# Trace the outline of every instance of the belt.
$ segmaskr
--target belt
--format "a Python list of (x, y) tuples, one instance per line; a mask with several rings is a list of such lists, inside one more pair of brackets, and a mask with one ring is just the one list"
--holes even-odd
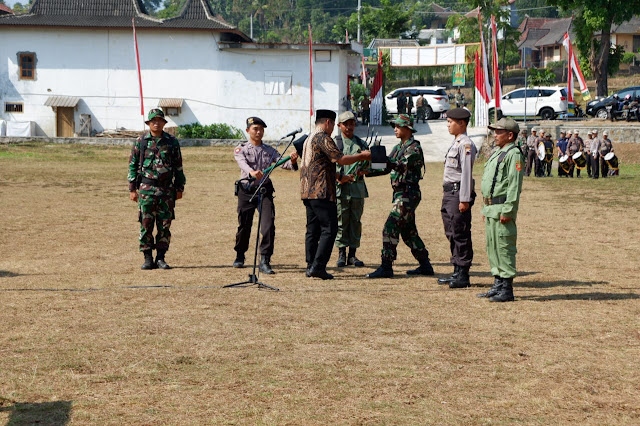
[(501, 196), (503, 197), (483, 198), (483, 200), (485, 205), (491, 205), (502, 204), (506, 202), (506, 196)]
[(158, 186), (158, 181), (155, 179), (150, 179), (145, 177), (141, 177), (141, 183), (143, 183), (154, 186)]
[(444, 192), (448, 192), (452, 191), (454, 192), (459, 190), (460, 188), (460, 182), (456, 182), (454, 183), (444, 183), (443, 186), (443, 190)]

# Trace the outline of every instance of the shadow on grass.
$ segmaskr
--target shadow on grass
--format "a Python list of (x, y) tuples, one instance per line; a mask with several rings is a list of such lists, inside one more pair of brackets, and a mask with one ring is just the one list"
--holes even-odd
[(16, 277), (21, 275), (19, 274), (8, 271), (4, 271), (0, 270), (0, 277)]
[[(69, 423), (72, 406), (72, 401), (59, 401), (36, 403), (27, 403), (13, 402), (6, 400), (0, 399), (0, 412), (8, 412), (10, 413), (7, 425), (19, 425), (32, 424), (56, 426), (61, 426)], [(8, 403), (13, 405), (3, 406)]]
[(524, 301), (543, 301), (566, 300), (590, 301), (625, 300), (640, 299), (640, 295), (633, 293), (614, 293), (593, 292), (589, 293), (565, 294), (559, 294), (543, 296), (523, 296), (517, 295), (516, 298)]
[[(610, 283), (606, 281), (579, 281), (573, 280), (551, 281), (527, 281), (519, 282), (517, 278), (514, 281), (514, 287), (539, 288), (566, 287), (579, 287), (599, 285), (606, 285)], [(518, 276), (522, 275), (518, 271)]]

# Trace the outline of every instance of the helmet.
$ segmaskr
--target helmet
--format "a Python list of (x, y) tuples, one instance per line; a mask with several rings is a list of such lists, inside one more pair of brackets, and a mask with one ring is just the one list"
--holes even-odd
[(615, 99), (619, 99), (619, 98), (618, 94), (614, 94), (613, 97)]
[(624, 99), (627, 100), (631, 99), (631, 94), (627, 94)]

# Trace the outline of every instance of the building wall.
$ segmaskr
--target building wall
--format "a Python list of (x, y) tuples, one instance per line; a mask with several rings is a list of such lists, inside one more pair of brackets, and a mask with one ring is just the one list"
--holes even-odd
[[(309, 65), (308, 50), (227, 49), (219, 50), (217, 33), (202, 31), (163, 31), (138, 29), (138, 38), (142, 74), (145, 111), (156, 107), (160, 98), (183, 98), (185, 103), (178, 117), (168, 117), (170, 126), (198, 122), (202, 124), (225, 123), (244, 129), (247, 116), (258, 115), (269, 124), (264, 138), (273, 139), (297, 127), (309, 128)], [(99, 132), (109, 129), (143, 130), (144, 124), (140, 112), (138, 83), (131, 32), (123, 30), (89, 30), (0, 28), (0, 119), (16, 121), (36, 121), (39, 135), (55, 136), (56, 116), (52, 108), (43, 105), (49, 96), (74, 96), (82, 98), (75, 111), (76, 130), (79, 130), (79, 114), (91, 114), (93, 128)], [(338, 111), (340, 97), (346, 94), (346, 51), (331, 51), (331, 62), (314, 62), (314, 95), (316, 107)], [(18, 52), (34, 52), (36, 56), (36, 80), (18, 80)], [(265, 85), (282, 75), (289, 76), (290, 90), (285, 94), (266, 94)], [(24, 102), (24, 113), (4, 113), (4, 102)]]

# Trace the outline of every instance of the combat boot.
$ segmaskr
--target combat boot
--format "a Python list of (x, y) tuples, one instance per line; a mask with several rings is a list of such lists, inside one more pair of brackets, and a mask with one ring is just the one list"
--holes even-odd
[(503, 284), (498, 293), (494, 296), (489, 298), (489, 301), (494, 302), (505, 302), (514, 301), (514, 297), (512, 284), (513, 282), (513, 278), (502, 278)]
[(359, 260), (356, 256), (356, 250), (358, 249), (350, 247), (348, 256), (347, 261), (347, 265), (352, 265), (356, 267), (363, 267), (365, 266), (363, 262)]
[(393, 278), (393, 273), (392, 262), (388, 260), (383, 259), (380, 267), (373, 272), (366, 275), (367, 278), (374, 278), (372, 279), (381, 278)]
[(234, 261), (232, 266), (235, 268), (243, 268), (245, 259), (244, 254), (238, 253), (237, 254), (236, 258)]
[(428, 258), (424, 258), (426, 259), (420, 260), (420, 265), (418, 268), (411, 270), (407, 271), (407, 275), (420, 275), (433, 276), (435, 273), (433, 268)]
[(261, 260), (259, 266), (260, 271), (266, 274), (275, 274), (275, 271), (273, 271), (270, 265), (270, 256), (267, 256), (263, 255), (262, 257), (261, 255)]
[(437, 282), (438, 282), (439, 285), (443, 285), (448, 284), (456, 279), (459, 273), (460, 268), (458, 265), (454, 265), (454, 271), (451, 276), (443, 278), (438, 278)]
[(469, 272), (469, 267), (460, 267), (459, 274), (454, 280), (449, 283), (449, 288), (455, 289), (456, 288), (463, 288), (470, 287)]
[(495, 276), (494, 283), (490, 289), (487, 292), (478, 294), (477, 297), (484, 298), (484, 297), (489, 298), (494, 296), (497, 295), (502, 287), (503, 283), (503, 279), (499, 276)]
[(337, 267), (342, 267), (346, 266), (347, 262), (346, 249), (346, 247), (340, 247), (339, 250), (339, 254), (337, 262)]
[(151, 249), (143, 251), (145, 261), (141, 267), (142, 270), (148, 270), (155, 269), (156, 267), (153, 260), (153, 254)]
[(326, 267), (321, 267), (314, 263), (309, 270), (309, 274), (311, 278), (312, 277), (320, 278), (323, 280), (330, 280), (334, 278), (334, 276), (326, 271)]
[(166, 250), (159, 250), (157, 251), (156, 262), (157, 268), (163, 269), (167, 270), (172, 268), (165, 262), (165, 256)]

